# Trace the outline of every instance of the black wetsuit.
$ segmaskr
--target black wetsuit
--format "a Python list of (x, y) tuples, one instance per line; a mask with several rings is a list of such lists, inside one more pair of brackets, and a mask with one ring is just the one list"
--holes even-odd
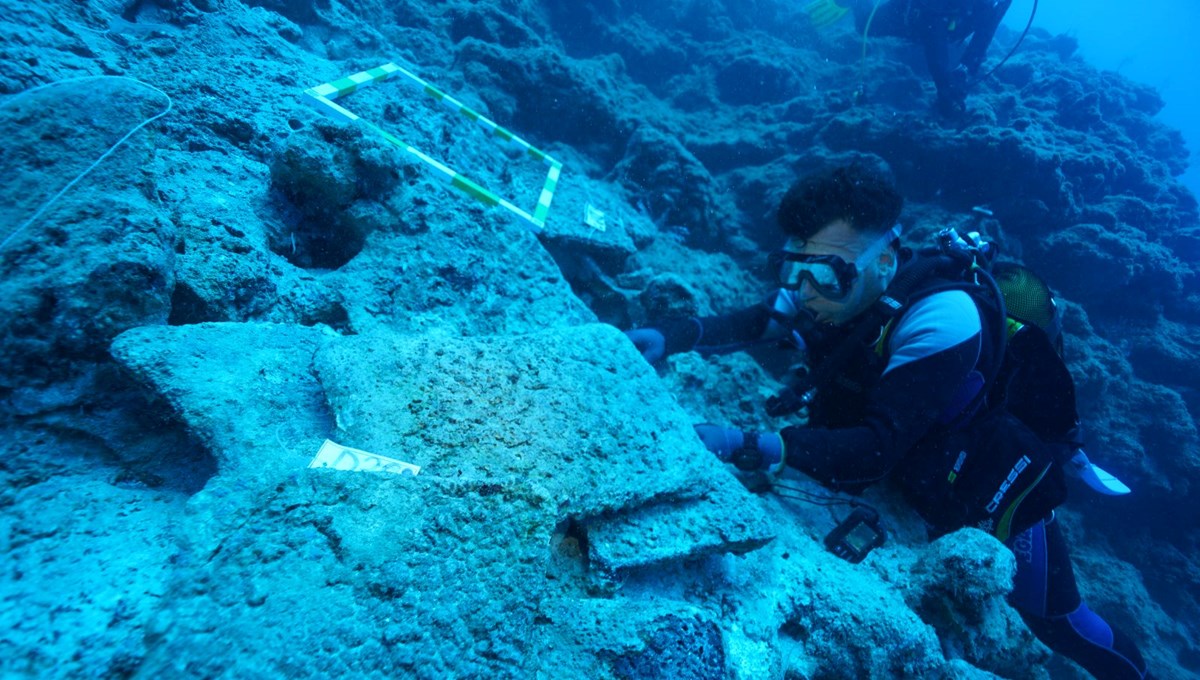
[[(885, 0), (876, 8), (871, 0), (861, 0), (854, 5), (856, 25), (861, 34), (870, 21), (868, 36), (891, 36), (902, 37), (922, 45), (929, 70), (938, 92), (939, 106), (961, 105), (966, 93), (966, 74), (976, 75), (999, 25), (1013, 0)], [(957, 62), (952, 55), (952, 47), (964, 42), (969, 41)], [(964, 69), (955, 69), (960, 63)]]
[[(894, 323), (880, 344), (877, 333), (833, 383), (823, 388), (809, 408), (809, 426), (783, 428), (787, 464), (833, 489), (856, 492), (890, 474), (937, 535), (952, 530), (924, 494), (921, 451), (954, 418), (980, 389), (979, 377), (992, 363), (987, 323), (975, 299), (964, 290), (943, 290), (915, 300)], [(1003, 539), (1017, 557), (1018, 569), (1010, 599), (1039, 639), (1056, 651), (1070, 657), (1099, 678), (1144, 678), (1145, 665), (1136, 647), (1087, 608), (1078, 593), (1065, 542), (1052, 516), (1031, 518)], [(692, 319), (662, 327), (670, 351), (694, 349), (703, 353), (724, 353), (768, 341), (785, 340), (792, 331), (786, 320), (798, 313), (792, 291), (780, 290), (768, 302), (725, 316)], [(809, 350), (810, 362), (817, 364), (845, 334), (834, 332)]]

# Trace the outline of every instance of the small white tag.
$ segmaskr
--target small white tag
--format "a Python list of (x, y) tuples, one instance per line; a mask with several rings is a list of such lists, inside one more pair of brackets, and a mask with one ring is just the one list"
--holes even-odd
[(392, 458), (344, 446), (327, 439), (307, 467), (312, 468), (325, 468), (347, 471), (385, 472), (414, 475), (419, 474), (421, 467)]
[(597, 230), (602, 232), (606, 230), (605, 214), (601, 211), (590, 204), (585, 204), (585, 213), (584, 220), (587, 225)]

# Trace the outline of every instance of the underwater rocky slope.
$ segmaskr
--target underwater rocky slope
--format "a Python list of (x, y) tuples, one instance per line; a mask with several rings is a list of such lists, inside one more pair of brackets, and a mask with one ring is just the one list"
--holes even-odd
[[(1038, 33), (969, 99), (970, 117), (953, 127), (932, 119), (920, 55), (896, 41), (871, 40), (867, 56), (847, 25), (815, 32), (796, 3), (779, 0), (646, 1), (93, 0), (29, 3), (1, 2), (0, 93), (0, 127), (5, 133), (0, 270), (0, 415), (4, 429), (0, 668), (8, 675), (72, 677), (945, 677), (1080, 677), (1038, 644), (1005, 602), (1013, 558), (998, 542), (969, 529), (928, 545), (918, 522), (884, 487), (867, 495), (890, 515), (891, 541), (857, 567), (833, 558), (820, 543), (841, 512), (750, 489), (702, 449), (690, 426), (701, 419), (779, 428), (761, 409), (778, 385), (771, 358), (678, 356), (656, 374), (616, 329), (672, 314), (709, 313), (757, 300), (769, 286), (763, 253), (777, 244), (771, 210), (795, 176), (852, 157), (888, 166), (909, 200), (905, 218), (913, 243), (944, 225), (981, 227), (1045, 275), (1066, 301), (1068, 349), (1094, 458), (1136, 489), (1128, 498), (1099, 500), (1080, 490), (1064, 512), (1088, 601), (1136, 638), (1160, 678), (1200, 673), (1200, 433), (1199, 217), (1196, 200), (1173, 179), (1188, 163), (1180, 135), (1153, 120), (1162, 103), (1154, 91), (1080, 61), (1069, 38)], [(405, 66), (564, 164), (544, 231), (458, 193), (377, 135), (324, 116), (303, 103), (302, 90), (392, 61)], [(384, 81), (351, 96), (355, 112), (532, 207), (546, 167), (506, 152), (460, 115), (397, 83)], [(306, 469), (325, 438), (422, 465), (417, 477)], [(604, 211), (604, 231), (584, 224), (588, 206)], [(70, 182), (149, 118), (76, 184)]]

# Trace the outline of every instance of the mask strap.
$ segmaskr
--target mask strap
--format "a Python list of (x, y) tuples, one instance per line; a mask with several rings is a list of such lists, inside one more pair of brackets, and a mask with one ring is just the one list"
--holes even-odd
[(861, 272), (872, 260), (880, 255), (891, 243), (900, 238), (903, 231), (902, 225), (897, 221), (889, 231), (882, 235), (865, 251), (855, 261), (856, 268)]

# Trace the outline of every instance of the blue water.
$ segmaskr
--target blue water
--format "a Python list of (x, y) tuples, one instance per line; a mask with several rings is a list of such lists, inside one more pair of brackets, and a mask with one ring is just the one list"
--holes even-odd
[[(1182, 131), (1191, 154), (1191, 165), (1181, 180), (1195, 193), (1200, 194), (1200, 71), (1196, 67), (1200, 51), (1197, 43), (1197, 29), (1200, 25), (1200, 3), (1193, 0), (1143, 0), (1136, 2), (1117, 0), (1040, 0), (1034, 25), (1054, 33), (1064, 33), (1076, 37), (1080, 46), (1080, 55), (1099, 68), (1116, 71), (1130, 78), (1153, 86), (1158, 89), (1167, 104), (1159, 115), (1160, 120)], [(1034, 4), (1033, 0), (1016, 0), (1006, 18), (1006, 25), (1016, 30), (1023, 30)]]

